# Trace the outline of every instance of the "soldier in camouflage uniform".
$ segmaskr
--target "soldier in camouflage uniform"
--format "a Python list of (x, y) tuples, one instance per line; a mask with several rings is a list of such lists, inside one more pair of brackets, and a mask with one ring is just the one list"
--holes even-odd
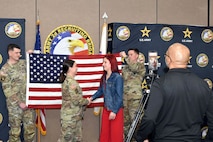
[(0, 80), (2, 80), (2, 85), (4, 93), (6, 97), (7, 107), (8, 108), (9, 120), (10, 129), (9, 134), (9, 138), (8, 142), (21, 142), (20, 138), (21, 128), (21, 123), (23, 124), (24, 132), (24, 141), (27, 142), (31, 142), (34, 140), (35, 132), (35, 111), (32, 109), (27, 108), (26, 103), (25, 105), (26, 99), (26, 61), (20, 59), (21, 55), (21, 50), (19, 46), (15, 44), (9, 44), (8, 47), (8, 52), (9, 58), (7, 62), (3, 66), (1, 70), (1, 74), (6, 77)]
[(77, 72), (77, 67), (76, 63), (72, 60), (65, 60), (63, 64), (63, 71), (60, 76), (60, 81), (63, 82), (62, 87), (62, 96), (61, 117), (61, 134), (60, 138), (57, 142), (82, 142), (82, 127), (83, 111), (89, 103), (89, 100), (82, 97), (82, 91), (78, 83), (74, 78)]
[(122, 74), (124, 81), (124, 96), (123, 100), (124, 104), (124, 131), (125, 137), (126, 137), (130, 128), (130, 126), (137, 112), (138, 107), (143, 94), (142, 93), (142, 80), (145, 75), (146, 71), (144, 64), (144, 61), (140, 61), (138, 57), (139, 57), (139, 50), (137, 49), (129, 49), (128, 52), (128, 57), (124, 51), (120, 52), (121, 57), (123, 57), (126, 63), (127, 64), (123, 66), (122, 70)]

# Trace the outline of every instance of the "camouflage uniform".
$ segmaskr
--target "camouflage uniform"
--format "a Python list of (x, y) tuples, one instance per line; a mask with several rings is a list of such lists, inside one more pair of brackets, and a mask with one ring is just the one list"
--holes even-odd
[(142, 80), (145, 75), (146, 70), (143, 62), (131, 63), (130, 62), (128, 58), (126, 56), (125, 60), (127, 64), (126, 66), (125, 64), (122, 70), (122, 75), (124, 79), (124, 101), (123, 99), (124, 105), (124, 130), (125, 138), (128, 133), (130, 126), (137, 112), (138, 107), (140, 103), (140, 101), (142, 97)]
[(4, 64), (1, 70), (6, 76), (4, 80), (3, 78), (2, 84), (3, 90), (6, 97), (7, 106), (8, 110), (10, 130), (9, 133), (9, 142), (21, 142), (20, 137), (21, 127), (21, 123), (23, 124), (24, 130), (24, 138), (25, 142), (31, 142), (34, 140), (35, 132), (35, 111), (32, 109), (28, 109), (24, 110), (19, 107), (20, 102), (21, 103), (25, 103), (26, 101), (26, 63), (24, 60), (20, 60), (17, 63), (12, 65), (8, 63)]
[(67, 76), (62, 85), (62, 98), (61, 117), (61, 136), (58, 142), (82, 142), (82, 127), (83, 111), (87, 104), (88, 104), (88, 100), (82, 97), (82, 91), (77, 81), (73, 78), (69, 76)]

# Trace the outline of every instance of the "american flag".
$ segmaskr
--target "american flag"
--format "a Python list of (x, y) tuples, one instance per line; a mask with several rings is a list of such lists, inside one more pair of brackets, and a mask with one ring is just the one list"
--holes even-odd
[[(61, 83), (59, 83), (59, 77), (62, 70), (62, 64), (65, 59), (72, 59), (77, 62), (78, 70), (77, 74), (75, 78), (78, 82), (81, 88), (83, 93), (83, 97), (89, 97), (95, 93), (98, 89), (101, 76), (102, 76), (103, 70), (102, 64), (104, 55), (67, 55), (45, 54), (27, 54), (27, 96), (26, 103), (29, 108), (60, 108), (62, 101), (61, 87)], [(89, 107), (102, 106), (103, 104), (103, 98), (99, 98), (94, 101)], [(120, 71), (121, 71), (122, 63), (121, 58), (119, 54), (115, 54), (117, 59)]]

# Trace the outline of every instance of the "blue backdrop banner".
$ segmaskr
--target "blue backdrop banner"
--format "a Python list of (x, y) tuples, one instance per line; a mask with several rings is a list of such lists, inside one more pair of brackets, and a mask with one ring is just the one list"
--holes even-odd
[(212, 34), (213, 27), (182, 25), (153, 24), (142, 24), (120, 23), (109, 23), (108, 26), (108, 47), (107, 52), (116, 53), (122, 51), (126, 51), (130, 48), (138, 48), (140, 52), (144, 55), (146, 64), (149, 62), (149, 58), (148, 54), (151, 52), (157, 52), (158, 56), (158, 74), (161, 75), (165, 73), (165, 69), (166, 67), (164, 59), (164, 55), (168, 47), (173, 43), (178, 42), (188, 46), (191, 52), (191, 58), (188, 67), (202, 78), (207, 80), (212, 85), (213, 76), (213, 72), (212, 68), (213, 64), (213, 32)]
[[(25, 58), (25, 19), (1, 19), (0, 17), (0, 68), (2, 67), (7, 60), (8, 58), (7, 49), (7, 45), (11, 43), (14, 43), (20, 46), (22, 51), (22, 58)], [(2, 86), (0, 84), (0, 116), (2, 116), (2, 122), (0, 119), (0, 140), (3, 140), (1, 141), (6, 142), (8, 139), (9, 126), (8, 125), (8, 113), (6, 105), (6, 99), (2, 90)]]

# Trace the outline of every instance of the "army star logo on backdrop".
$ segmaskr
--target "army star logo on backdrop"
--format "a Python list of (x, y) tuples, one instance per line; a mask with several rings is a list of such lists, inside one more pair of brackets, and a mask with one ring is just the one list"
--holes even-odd
[(3, 117), (1, 113), (0, 114), (0, 125), (2, 123), (3, 119)]
[(1, 54), (0, 55), (0, 64), (2, 64), (3, 58)]
[(212, 89), (212, 81), (210, 79), (206, 78), (203, 80), (206, 81), (209, 86), (210, 89)]
[(108, 29), (108, 37), (112, 37), (112, 28), (110, 26)]
[(187, 37), (191, 39), (192, 30), (191, 32), (188, 27), (187, 27), (185, 31), (183, 31), (184, 35), (184, 38), (188, 38)]
[(20, 24), (16, 22), (9, 22), (5, 27), (5, 32), (8, 37), (12, 38), (16, 38), (20, 36), (22, 32), (22, 28)]
[(148, 30), (146, 26), (145, 27), (142, 31), (141, 29), (142, 34), (143, 32), (142, 37), (146, 37), (144, 36), (149, 37), (149, 32), (151, 32), (151, 30)]
[(184, 35), (184, 39), (182, 39), (182, 42), (186, 42), (191, 43), (194, 41), (192, 40), (191, 39), (192, 30), (191, 32), (188, 27), (187, 27), (185, 31), (183, 31)]
[(206, 81), (210, 89), (212, 89), (213, 85), (212, 86), (212, 81), (210, 79), (207, 78), (203, 80)]
[[(148, 29), (146, 25), (143, 30), (139, 30), (142, 32), (142, 38), (139, 38), (139, 41), (142, 42), (150, 42), (151, 40), (151, 38), (149, 38), (149, 33), (152, 31)], [(146, 38), (145, 39), (145, 37), (146, 37)]]
[(79, 27), (74, 25), (65, 25), (58, 27), (51, 32), (48, 36), (45, 42), (44, 47), (44, 52), (47, 53), (53, 54), (68, 55), (83, 55), (94, 54), (94, 45), (92, 40), (88, 33), (86, 31)]

